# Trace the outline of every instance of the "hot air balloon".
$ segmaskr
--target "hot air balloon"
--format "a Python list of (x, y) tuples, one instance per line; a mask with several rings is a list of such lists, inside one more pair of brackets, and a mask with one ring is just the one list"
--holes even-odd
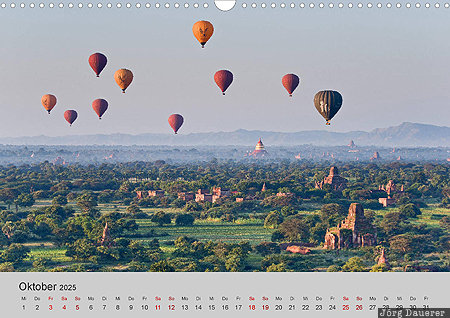
[(229, 86), (230, 86), (233, 81), (233, 75), (230, 71), (226, 70), (219, 70), (221, 71), (217, 71), (214, 76), (214, 79), (216, 83), (221, 90), (223, 94), (224, 96), (225, 94), (225, 92)]
[(64, 113), (64, 117), (65, 119), (70, 125), (70, 127), (77, 118), (77, 112), (74, 110), (66, 110)]
[(330, 90), (326, 90), (324, 91), (320, 91), (315, 95), (314, 100), (314, 104), (318, 112), (324, 117), (326, 121), (326, 125), (330, 125), (329, 121), (334, 117), (341, 107), (343, 102), (342, 96), (339, 92)]
[(133, 79), (133, 74), (130, 70), (126, 69), (121, 69), (117, 71), (116, 71), (114, 75), (115, 80), (116, 82), (122, 90), (124, 94), (127, 88), (131, 83)]
[(97, 99), (93, 101), (92, 106), (94, 110), (97, 114), (99, 118), (100, 120), (102, 116), (108, 108), (108, 103), (106, 100), (102, 99)]
[(177, 134), (177, 132), (182, 125), (184, 121), (183, 117), (179, 114), (173, 114), (169, 116), (168, 120), (169, 124), (172, 128), (173, 129), (175, 134)]
[(93, 53), (89, 58), (89, 60), (88, 60), (91, 67), (94, 71), (95, 72), (97, 77), (99, 77), (99, 75), (107, 64), (107, 60), (106, 56), (101, 53)]
[(193, 26), (193, 33), (196, 38), (200, 43), (203, 49), (206, 43), (211, 37), (213, 35), (214, 29), (213, 25), (208, 21), (197, 21)]
[(295, 89), (296, 89), (300, 82), (300, 80), (298, 76), (294, 74), (287, 74), (283, 76), (282, 80), (282, 84), (288, 92), (290, 97), (292, 97), (292, 95)]
[(47, 110), (48, 114), (50, 114), (51, 110), (53, 109), (57, 102), (57, 100), (55, 96), (50, 94), (45, 94), (47, 95), (43, 95), (41, 99), (41, 102), (44, 108)]

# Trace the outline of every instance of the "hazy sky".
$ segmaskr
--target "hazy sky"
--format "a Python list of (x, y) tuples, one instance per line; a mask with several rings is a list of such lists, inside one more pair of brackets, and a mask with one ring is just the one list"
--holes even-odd
[[(117, 133), (171, 132), (166, 119), (172, 113), (181, 113), (186, 121), (179, 133), (235, 130), (241, 128), (254, 130), (293, 131), (324, 129), (332, 131), (365, 130), (399, 124), (406, 121), (443, 125), (450, 125), (450, 42), (447, 38), (450, 31), (449, 9), (405, 9), (359, 9), (243, 8), (239, 5), (230, 12), (219, 12), (209, 0), (210, 8), (155, 8), (153, 1), (150, 9), (105, 8), (0, 9), (2, 44), (0, 48), (0, 108), (0, 136), (9, 136)], [(342, 92), (344, 104), (330, 126), (324, 126), (324, 120), (314, 108), (312, 101), (314, 94), (321, 89), (333, 89)], [(192, 23), (204, 18), (214, 23), (215, 33), (203, 50), (192, 34)], [(126, 94), (122, 94), (112, 76), (118, 68), (131, 68), (135, 77)], [(214, 73), (221, 69), (230, 69), (234, 74), (234, 81), (223, 97), (213, 80)], [(108, 64), (100, 78), (96, 78), (87, 61), (90, 54), (102, 51), (108, 58)], [(302, 83), (290, 99), (281, 84), (281, 76), (292, 72), (300, 76)], [(100, 122), (90, 105), (97, 98), (106, 98), (111, 106)], [(49, 117), (39, 101), (45, 92), (57, 95), (58, 103)], [(71, 128), (62, 117), (65, 109), (76, 109), (80, 116)]]

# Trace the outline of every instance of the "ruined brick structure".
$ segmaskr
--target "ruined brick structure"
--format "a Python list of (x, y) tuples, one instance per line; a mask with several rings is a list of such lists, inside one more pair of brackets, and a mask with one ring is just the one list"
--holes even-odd
[(228, 189), (223, 188), (219, 187), (213, 187), (212, 189), (212, 193), (208, 193), (208, 191), (207, 190), (199, 189), (195, 195), (195, 201), (198, 202), (210, 202), (215, 203), (218, 199), (228, 197), (231, 195), (231, 191)]
[(198, 202), (212, 202), (213, 198), (213, 195), (209, 193), (207, 193), (207, 190), (201, 189), (199, 189), (195, 195), (195, 201)]
[(315, 187), (319, 189), (323, 189), (324, 184), (330, 184), (333, 190), (337, 190), (341, 191), (346, 188), (346, 187), (348, 180), (344, 178), (339, 175), (338, 167), (332, 166), (330, 169), (329, 175), (326, 177), (321, 181), (316, 183)]
[(381, 158), (381, 157), (378, 151), (375, 151), (374, 154), (370, 159), (371, 160), (380, 160)]
[(136, 191), (137, 195), (138, 198), (141, 199), (148, 197), (163, 197), (165, 193), (164, 190), (151, 190), (147, 192), (143, 191)]
[(106, 223), (103, 232), (102, 237), (100, 241), (101, 246), (111, 246), (112, 244), (112, 240), (110, 234), (110, 232), (107, 221)]
[(348, 217), (335, 227), (327, 229), (325, 240), (324, 248), (329, 249), (336, 249), (368, 246), (372, 246), (376, 245), (376, 232), (373, 226), (365, 217), (363, 207), (358, 203), (352, 203), (349, 209)]
[(184, 201), (189, 201), (194, 200), (195, 196), (193, 192), (181, 192), (179, 193), (178, 194), (178, 199), (180, 199)]
[(164, 190), (151, 190), (149, 191), (148, 192), (148, 196), (151, 197), (163, 197), (165, 193)]
[(378, 257), (378, 261), (377, 264), (379, 265), (383, 264), (388, 268), (390, 268), (390, 265), (385, 255), (385, 251), (384, 247), (381, 251), (381, 254), (379, 258)]
[(397, 194), (403, 193), (404, 191), (404, 187), (402, 184), (399, 188), (393, 180), (389, 180), (386, 186), (382, 185), (380, 185), (377, 191), (378, 192), (385, 192), (388, 196), (384, 198), (379, 198), (379, 203), (383, 205), (385, 207), (389, 206), (395, 203), (395, 199), (392, 198), (392, 195)]

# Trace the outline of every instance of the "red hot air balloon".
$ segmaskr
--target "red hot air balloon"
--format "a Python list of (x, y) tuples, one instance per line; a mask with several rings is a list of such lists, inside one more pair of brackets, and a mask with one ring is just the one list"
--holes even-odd
[(70, 127), (77, 118), (77, 112), (74, 110), (66, 110), (64, 113), (64, 117), (65, 119), (70, 125)]
[(94, 110), (97, 114), (99, 118), (100, 120), (102, 116), (108, 108), (108, 103), (106, 100), (102, 99), (97, 99), (93, 101), (92, 106)]
[(107, 59), (106, 56), (101, 53), (93, 53), (89, 58), (89, 63), (91, 67), (94, 71), (95, 72), (97, 77), (99, 77), (99, 75), (105, 67), (107, 63)]
[(219, 70), (221, 71), (217, 71), (214, 76), (214, 79), (216, 83), (221, 90), (223, 94), (224, 96), (225, 94), (225, 92), (229, 86), (230, 86), (233, 81), (233, 75), (230, 71), (226, 70)]
[(183, 117), (181, 115), (177, 114), (173, 114), (169, 116), (168, 120), (169, 124), (172, 128), (173, 129), (175, 134), (177, 134), (177, 132), (182, 125), (184, 121)]
[(292, 95), (295, 89), (296, 89), (300, 82), (300, 80), (298, 76), (294, 74), (286, 74), (282, 79), (282, 83), (285, 88), (288, 92), (290, 97), (292, 97)]

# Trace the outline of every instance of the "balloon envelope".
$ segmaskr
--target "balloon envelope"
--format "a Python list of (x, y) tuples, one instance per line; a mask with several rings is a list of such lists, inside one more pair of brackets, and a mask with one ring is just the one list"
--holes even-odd
[(102, 116), (108, 108), (108, 103), (106, 100), (102, 99), (97, 99), (93, 101), (92, 106), (94, 110), (97, 114), (99, 118), (100, 120)]
[(325, 118), (327, 126), (331, 124), (328, 122), (334, 117), (341, 107), (343, 102), (342, 96), (339, 92), (331, 90), (323, 90), (325, 91), (320, 91), (315, 95), (314, 99), (314, 103), (315, 107), (320, 114)]
[(133, 79), (133, 74), (130, 70), (126, 69), (119, 69), (119, 70), (115, 72), (114, 77), (116, 82), (122, 90), (124, 94), (127, 88), (131, 83)]
[(233, 75), (230, 71), (226, 70), (219, 70), (221, 71), (217, 71), (214, 76), (214, 79), (216, 83), (221, 90), (223, 94), (224, 96), (225, 94), (225, 92), (229, 86), (230, 86), (233, 81)]
[(66, 110), (64, 114), (64, 118), (71, 126), (73, 123), (77, 118), (77, 112), (74, 110)]
[(213, 35), (214, 29), (213, 25), (208, 21), (197, 21), (193, 26), (192, 30), (194, 35), (198, 41), (199, 41), (203, 48), (206, 43), (211, 37)]
[(93, 53), (89, 58), (89, 60), (88, 60), (91, 67), (94, 71), (96, 74), (98, 78), (101, 72), (105, 67), (107, 63), (107, 59), (106, 56), (101, 53)]
[(43, 95), (41, 99), (41, 102), (43, 106), (47, 111), (50, 115), (51, 110), (53, 109), (57, 102), (57, 100), (55, 96), (51, 94), (45, 94), (47, 95)]
[(292, 94), (299, 84), (300, 82), (300, 80), (298, 76), (294, 74), (287, 74), (283, 76), (282, 80), (282, 84), (288, 92), (291, 97), (292, 95)]
[(168, 120), (169, 124), (172, 128), (173, 129), (175, 134), (177, 134), (177, 132), (182, 125), (184, 121), (183, 117), (179, 114), (173, 114), (169, 116)]

